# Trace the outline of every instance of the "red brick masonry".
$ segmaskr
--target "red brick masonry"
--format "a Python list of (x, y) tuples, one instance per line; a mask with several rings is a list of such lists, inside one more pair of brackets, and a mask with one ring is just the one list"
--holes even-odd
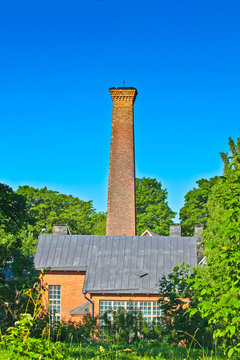
[[(62, 271), (48, 271), (44, 276), (44, 283), (48, 288), (48, 285), (61, 285), (61, 320), (68, 321), (68, 320), (75, 321), (79, 321), (85, 315), (70, 315), (69, 311), (83, 304), (87, 301), (84, 297), (82, 292), (85, 275), (85, 272), (70, 271), (66, 272)], [(158, 294), (154, 295), (142, 294), (87, 294), (87, 297), (91, 299), (94, 303), (94, 314), (95, 316), (99, 315), (99, 305), (101, 300), (124, 301), (158, 301), (160, 296)], [(46, 307), (48, 306), (48, 292), (46, 292), (46, 297), (44, 302)]]
[[(62, 271), (49, 271), (44, 274), (44, 285), (48, 288), (49, 285), (57, 285), (61, 286), (61, 320), (67, 321), (70, 320), (75, 321), (79, 321), (84, 315), (70, 315), (69, 311), (74, 309), (81, 305), (87, 301), (84, 297), (82, 292), (85, 276), (85, 272), (69, 271), (66, 272)], [(48, 307), (48, 290), (46, 293), (45, 306)]]
[(112, 120), (111, 145), (110, 156), (109, 178), (108, 197), (107, 218), (106, 235), (123, 235), (134, 236), (136, 232), (135, 215), (135, 169), (134, 146), (134, 132), (133, 109), (133, 105), (137, 94), (137, 90), (133, 88), (111, 88), (110, 91), (113, 101)]

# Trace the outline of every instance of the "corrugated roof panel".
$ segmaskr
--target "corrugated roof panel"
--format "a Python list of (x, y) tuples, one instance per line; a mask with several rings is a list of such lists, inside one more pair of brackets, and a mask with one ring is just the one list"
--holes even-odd
[(88, 271), (88, 282), (90, 283), (92, 288), (94, 288), (94, 282), (96, 274), (96, 265), (98, 256), (98, 250), (99, 236), (93, 236), (92, 241), (92, 246), (91, 259), (88, 268), (88, 270), (91, 269), (95, 269), (94, 271)]
[[(48, 266), (54, 265), (54, 266), (62, 264), (61, 263), (61, 258), (63, 250), (63, 248), (64, 236), (62, 236), (56, 235), (58, 239), (57, 240), (56, 246), (54, 260), (53, 258), (53, 263)], [(54, 236), (53, 234), (52, 238)]]
[(171, 259), (170, 263), (170, 267), (171, 269), (175, 267), (176, 266), (178, 262), (177, 259), (178, 247), (177, 242), (177, 238), (175, 237), (171, 237), (170, 242), (170, 259)]
[(151, 264), (151, 260), (152, 242), (152, 237), (150, 237), (143, 242), (145, 242), (144, 257), (144, 262), (143, 266), (144, 270), (148, 271), (150, 273), (146, 276), (144, 276), (141, 280), (142, 289), (143, 288), (149, 289), (150, 285), (150, 279), (151, 269), (153, 264)]
[(49, 265), (49, 260), (48, 258), (51, 246), (52, 246), (51, 239), (51, 237), (47, 239), (45, 239), (44, 246), (42, 249), (41, 258), (41, 263), (44, 267), (45, 263), (47, 265), (46, 267), (50, 266)]
[(150, 283), (149, 287), (151, 288), (155, 288), (156, 287), (157, 277), (158, 255), (157, 252), (157, 240), (155, 236), (153, 236), (151, 240), (152, 242), (151, 262), (150, 274), (149, 279)]
[(123, 266), (122, 283), (122, 287), (123, 289), (127, 289), (128, 288), (129, 278), (128, 280), (130, 269), (131, 263), (130, 259), (131, 253), (131, 248), (128, 239), (125, 237), (123, 237), (123, 241), (125, 242), (125, 248)]
[(69, 253), (71, 250), (71, 237), (68, 236), (70, 235), (64, 235), (63, 242), (63, 251), (62, 251), (60, 263), (64, 265), (66, 265), (70, 262), (68, 262), (68, 257)]
[(170, 273), (171, 269), (170, 262), (171, 261), (170, 248), (171, 237), (164, 237), (164, 273), (166, 274)]
[(111, 270), (109, 274), (108, 285), (109, 288), (114, 288), (115, 286), (116, 269), (117, 265), (118, 251), (118, 241), (117, 237), (112, 237), (112, 245), (110, 263), (110, 268)]
[(123, 271), (124, 257), (125, 245), (125, 241), (123, 241), (122, 237), (118, 236), (117, 239), (119, 245), (118, 250), (119, 253), (118, 254), (116, 270), (115, 275), (115, 284), (116, 288), (121, 288), (122, 286), (122, 277)]
[(190, 252), (191, 250), (191, 241), (187, 240), (189, 239), (185, 237), (183, 237), (183, 241), (184, 255), (184, 261), (186, 264), (190, 264), (191, 260)]
[(159, 283), (159, 279), (161, 278), (164, 273), (165, 265), (164, 261), (165, 257), (164, 255), (165, 247), (165, 237), (163, 237), (162, 236), (161, 241), (157, 241), (157, 262), (156, 266), (157, 276), (156, 283)]
[(101, 286), (105, 288), (109, 288), (109, 273), (112, 271), (111, 266), (111, 262), (112, 244), (112, 236), (108, 236), (107, 238), (106, 236), (107, 244), (106, 242), (105, 252), (104, 256), (105, 260), (103, 271), (102, 281)]
[(42, 256), (44, 249), (44, 247), (46, 239), (44, 238), (40, 238), (38, 242), (38, 244), (34, 260), (34, 264), (38, 264), (39, 268), (43, 267), (42, 266)]
[(131, 261), (130, 266), (128, 287), (131, 288), (135, 288), (139, 286), (139, 280), (134, 273), (134, 272), (137, 268), (138, 247), (138, 237), (133, 237), (131, 242), (131, 238), (129, 237), (127, 237), (126, 241), (133, 246), (131, 246), (131, 258), (130, 256)]
[(76, 237), (71, 237), (71, 241), (70, 250), (68, 254), (68, 263), (69, 263), (73, 264), (74, 262), (74, 260), (76, 252), (77, 241)]
[(95, 266), (96, 268), (94, 282), (93, 286), (96, 287), (97, 287), (101, 286), (101, 282), (103, 269), (103, 259), (105, 247), (105, 242), (104, 237), (102, 237), (100, 236), (98, 240), (99, 240), (99, 244), (97, 260)]
[(178, 248), (177, 253), (177, 260), (178, 264), (181, 264), (184, 260), (183, 242), (183, 238), (181, 237), (179, 237), (177, 243)]
[[(144, 265), (144, 253), (145, 241), (142, 241), (140, 238), (139, 241), (138, 247), (137, 262), (137, 268), (139, 269), (143, 269)], [(142, 237), (145, 238), (147, 237)]]
[(51, 245), (49, 250), (48, 259), (49, 266), (53, 264), (54, 264), (54, 260), (55, 256), (57, 243), (58, 241), (58, 237), (53, 236), (51, 239)]
[(191, 244), (190, 259), (190, 263), (193, 264), (191, 265), (196, 267), (197, 265), (197, 259), (195, 255), (196, 251), (196, 240), (194, 239), (192, 239)]

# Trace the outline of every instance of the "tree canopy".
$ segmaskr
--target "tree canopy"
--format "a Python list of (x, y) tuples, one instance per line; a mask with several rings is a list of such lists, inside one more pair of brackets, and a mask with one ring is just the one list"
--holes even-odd
[(4, 229), (5, 232), (15, 234), (31, 220), (28, 213), (28, 209), (27, 205), (26, 198), (20, 194), (18, 194), (15, 192), (7, 185), (0, 183), (0, 228)]
[[(47, 232), (51, 232), (54, 225), (61, 225), (65, 224), (69, 226), (72, 234), (91, 234), (94, 227), (94, 221), (98, 220), (95, 209), (93, 208), (92, 201), (84, 201), (70, 195), (61, 194), (56, 191), (49, 190), (45, 187), (41, 189), (37, 189), (29, 186), (20, 186), (17, 191), (17, 194), (22, 196), (26, 199), (29, 209), (29, 213), (35, 220), (35, 224), (27, 226), (34, 234), (36, 236), (40, 233), (43, 228), (45, 228)], [(101, 226), (98, 230), (102, 231)]]
[(182, 228), (182, 234), (185, 236), (194, 236), (194, 230), (195, 226), (201, 226), (206, 227), (207, 219), (209, 215), (209, 211), (207, 206), (207, 202), (210, 195), (213, 187), (217, 182), (220, 177), (216, 176), (208, 180), (203, 179), (196, 181), (197, 187), (189, 191), (185, 196), (185, 202), (184, 206), (180, 210), (180, 217)]
[(207, 221), (207, 226), (203, 233), (203, 241), (206, 248), (205, 253), (207, 260), (207, 266), (203, 268), (198, 268), (196, 280), (194, 286), (199, 296), (199, 309), (202, 315), (208, 318), (210, 323), (212, 323), (216, 326), (215, 337), (225, 337), (228, 341), (228, 358), (235, 352), (240, 354), (240, 301), (240, 220), (240, 139), (238, 139), (236, 145), (231, 138), (229, 139), (230, 155), (226, 153), (221, 154), (224, 164), (224, 172), (222, 176), (213, 187), (207, 203), (207, 207), (209, 214)]
[(141, 235), (146, 229), (153, 231), (162, 235), (168, 235), (169, 231), (169, 225), (172, 221), (171, 219), (175, 217), (175, 213), (170, 208), (167, 201), (167, 190), (162, 188), (162, 184), (155, 179), (148, 178), (142, 177), (144, 178), (136, 178), (136, 219), (137, 235)]
[(20, 313), (25, 312), (28, 301), (28, 297), (25, 293), (25, 290), (32, 288), (34, 284), (38, 282), (39, 273), (34, 267), (33, 258), (28, 255), (25, 255), (22, 251), (22, 245), (21, 238), (16, 235), (4, 233), (3, 229), (0, 229), (0, 304), (0, 327), (2, 331), (5, 331), (8, 326), (12, 325), (17, 320)]
[[(17, 195), (24, 198), (28, 209), (28, 215), (36, 221), (33, 223), (29, 223), (27, 228), (30, 233), (30, 235), (25, 233), (24, 237), (30, 239), (32, 232), (36, 239), (44, 227), (47, 232), (51, 232), (54, 225), (60, 225), (65, 224), (69, 226), (72, 234), (84, 234), (105, 235), (106, 229), (106, 213), (102, 212), (97, 212), (93, 207), (92, 201), (84, 201), (70, 195), (66, 195), (50, 190), (46, 188), (38, 189), (27, 186), (20, 186), (17, 191)], [(148, 229), (161, 234), (168, 234), (170, 221), (176, 215), (169, 207), (167, 201), (167, 191), (163, 189), (161, 183), (155, 179), (145, 178), (140, 179), (136, 178), (136, 212), (137, 234), (140, 235), (144, 230)]]

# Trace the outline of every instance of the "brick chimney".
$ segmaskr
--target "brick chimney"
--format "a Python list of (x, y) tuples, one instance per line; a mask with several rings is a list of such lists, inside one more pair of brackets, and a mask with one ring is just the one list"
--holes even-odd
[(134, 132), (133, 109), (134, 102), (137, 95), (137, 89), (126, 87), (120, 88), (109, 88), (113, 102), (112, 119), (111, 146), (110, 155), (109, 178), (107, 216), (106, 235), (124, 235), (133, 236), (136, 234), (135, 203), (135, 171), (134, 138)]

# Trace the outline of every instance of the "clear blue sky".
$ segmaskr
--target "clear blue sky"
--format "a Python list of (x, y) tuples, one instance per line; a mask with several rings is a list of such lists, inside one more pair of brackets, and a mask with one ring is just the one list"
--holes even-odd
[(7, 0), (0, 3), (0, 74), (1, 166), (0, 181), (6, 183), (14, 188), (26, 184), (36, 187), (46, 187), (68, 194), (72, 194), (84, 200), (92, 200), (97, 210), (106, 210), (112, 103), (108, 88), (114, 86), (122, 86), (124, 79), (127, 86), (136, 86), (139, 94), (135, 103), (135, 132), (136, 176), (156, 177), (169, 192), (169, 204), (173, 210), (178, 211), (184, 203), (184, 194), (193, 187), (196, 180), (221, 174), (222, 168), (219, 152), (228, 150), (228, 137), (238, 138), (240, 134), (240, 0), (153, 0), (40, 0)]

